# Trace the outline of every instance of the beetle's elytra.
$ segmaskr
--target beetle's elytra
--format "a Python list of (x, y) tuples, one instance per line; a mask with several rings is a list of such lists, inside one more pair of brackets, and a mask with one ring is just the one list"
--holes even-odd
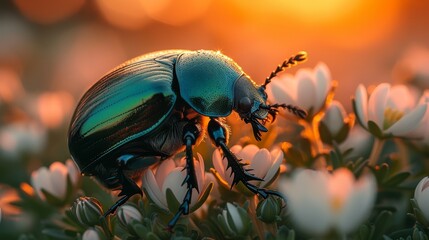
[(105, 75), (86, 92), (78, 104), (71, 121), (68, 138), (68, 144), (71, 155), (83, 174), (93, 176), (109, 189), (119, 189), (122, 198), (105, 213), (106, 217), (135, 194), (143, 194), (135, 182), (145, 168), (182, 151), (186, 151), (187, 193), (177, 213), (169, 223), (169, 227), (173, 227), (182, 214), (187, 214), (193, 188), (197, 187), (193, 163), (192, 147), (200, 143), (203, 137), (207, 134), (215, 146), (221, 148), (234, 174), (233, 186), (241, 181), (249, 190), (264, 197), (278, 192), (258, 188), (247, 181), (260, 179), (247, 172), (227, 146), (229, 133), (228, 128), (221, 119), (236, 111), (244, 122), (252, 125), (254, 135), (257, 140), (261, 140), (261, 132), (266, 132), (265, 122), (270, 114), (274, 119), (279, 108), (285, 108), (303, 118), (307, 113), (298, 107), (284, 104), (268, 104), (265, 88), (276, 74), (285, 68), (305, 60), (306, 54), (302, 53), (290, 58), (272, 72), (263, 85), (257, 86), (232, 59), (216, 51), (202, 50), (197, 51), (179, 50), (166, 50), (147, 54), (126, 62)]

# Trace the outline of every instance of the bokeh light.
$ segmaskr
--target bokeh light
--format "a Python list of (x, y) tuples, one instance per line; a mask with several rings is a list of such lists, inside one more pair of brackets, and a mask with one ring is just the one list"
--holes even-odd
[(204, 16), (209, 7), (212, 0), (185, 0), (181, 1), (167, 0), (154, 1), (148, 0), (141, 0), (141, 2), (148, 15), (155, 20), (159, 21), (163, 23), (175, 26), (183, 25)]
[(51, 24), (63, 20), (68, 17), (69, 17), (78, 12), (80, 8), (85, 4), (85, 0), (65, 0), (61, 1), (51, 0), (27, 1), (28, 0), (14, 0), (14, 2), (17, 7), (22, 14), (29, 19), (35, 22), (45, 24)]
[(124, 1), (118, 0), (113, 0), (107, 1), (101, 0), (97, 0), (96, 3), (101, 14), (106, 21), (114, 26), (125, 29), (132, 30), (140, 29), (146, 24), (150, 22), (150, 20), (147, 16), (144, 6), (141, 4), (141, 0), (128, 0), (126, 5)]

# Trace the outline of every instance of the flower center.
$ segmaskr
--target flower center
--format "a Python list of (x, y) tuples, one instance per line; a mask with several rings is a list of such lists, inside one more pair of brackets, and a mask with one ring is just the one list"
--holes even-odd
[(332, 208), (333, 212), (338, 213), (343, 208), (343, 204), (344, 202), (342, 198), (338, 196), (334, 196), (331, 200), (330, 204), (331, 206), (331, 210)]
[(404, 114), (403, 112), (396, 109), (392, 109), (388, 107), (388, 108), (385, 109), (384, 114), (384, 118), (383, 129), (385, 130), (389, 128), (395, 123), (402, 118)]

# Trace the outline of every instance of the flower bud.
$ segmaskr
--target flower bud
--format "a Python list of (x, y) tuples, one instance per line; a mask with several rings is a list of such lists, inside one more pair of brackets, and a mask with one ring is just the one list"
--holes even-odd
[(74, 203), (71, 209), (71, 212), (77, 221), (81, 224), (85, 226), (93, 226), (99, 223), (100, 217), (102, 216), (103, 212), (100, 202), (97, 199), (89, 197), (79, 197)]
[(332, 144), (334, 142), (339, 143), (343, 142), (346, 138), (350, 129), (351, 122), (347, 115), (345, 110), (343, 106), (340, 102), (334, 100), (327, 108), (324, 115), (319, 123), (319, 130), (322, 141), (328, 144)]
[(119, 222), (122, 226), (126, 228), (127, 226), (131, 224), (135, 221), (140, 222), (143, 220), (143, 217), (139, 210), (133, 206), (128, 204), (126, 205), (122, 205), (122, 206), (118, 208), (117, 215)]
[(88, 228), (84, 233), (82, 236), (82, 240), (106, 240), (108, 239), (106, 235), (100, 227), (96, 227), (94, 228)]
[(270, 197), (262, 201), (260, 201), (257, 207), (256, 212), (258, 218), (262, 221), (266, 223), (274, 223), (277, 219), (278, 221), (281, 210), (281, 200), (277, 198)]
[(414, 199), (418, 209), (415, 209), (415, 213), (417, 211), (419, 212), (417, 218), (418, 221), (425, 225), (429, 223), (429, 178), (425, 176), (418, 184), (415, 190), (414, 197)]
[(245, 209), (230, 203), (227, 203), (226, 209), (221, 212), (223, 213), (218, 215), (218, 220), (223, 233), (230, 237), (235, 237), (244, 236), (248, 235), (251, 230), (251, 221)]

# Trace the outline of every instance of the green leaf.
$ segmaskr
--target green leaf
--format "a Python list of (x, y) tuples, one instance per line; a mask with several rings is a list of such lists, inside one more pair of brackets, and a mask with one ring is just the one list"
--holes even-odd
[(167, 205), (170, 212), (174, 213), (178, 211), (180, 204), (180, 203), (176, 198), (173, 192), (170, 188), (167, 188), (166, 193)]
[(370, 236), (371, 232), (370, 227), (366, 226), (368, 225), (363, 225), (361, 226), (360, 226), (358, 234), (360, 240), (361, 239), (370, 239)]
[(193, 205), (193, 206), (190, 210), (190, 212), (193, 212), (198, 209), (202, 206), (209, 196), (213, 188), (214, 184), (214, 183), (211, 182), (207, 187), (204, 192), (201, 196), (197, 203)]
[(310, 149), (307, 153), (305, 150), (302, 150), (295, 145), (297, 144), (293, 144), (288, 142), (284, 142), (281, 144), (281, 148), (285, 155), (285, 158), (287, 162), (296, 167), (304, 167), (308, 163), (309, 157), (306, 153), (311, 154), (311, 150), (310, 143), (306, 143), (305, 141), (301, 141), (299, 145), (301, 148)]
[(382, 130), (378, 127), (376, 123), (372, 121), (368, 121), (368, 131), (373, 135), (378, 138), (383, 138), (383, 134)]
[(346, 140), (347, 137), (349, 133), (350, 129), (350, 124), (344, 124), (341, 128), (337, 135), (335, 136), (335, 140), (337, 143), (341, 143), (345, 140)]
[(341, 167), (342, 167), (343, 163), (341, 158), (342, 157), (338, 156), (338, 153), (332, 150), (329, 154), (333, 168), (333, 169), (337, 169)]
[(398, 185), (406, 180), (411, 174), (410, 172), (401, 172), (387, 179), (384, 183), (385, 186), (389, 187), (393, 187)]
[(150, 232), (146, 234), (146, 238), (144, 239), (151, 240), (159, 240), (161, 239), (157, 237), (153, 232)]
[(142, 224), (140, 223), (138, 223), (134, 224), (134, 223), (129, 226), (130, 230), (130, 232), (134, 235), (138, 236), (139, 238), (144, 239), (147, 237), (149, 230), (149, 229)]
[(319, 135), (322, 141), (323, 142), (327, 144), (332, 145), (333, 139), (333, 137), (329, 129), (323, 121), (320, 121), (319, 124), (318, 128), (319, 132)]
[(390, 211), (384, 210), (380, 212), (376, 218), (374, 224), (375, 227), (374, 232), (372, 239), (378, 239), (382, 237), (385, 232), (388, 228), (390, 223), (391, 222), (393, 213)]
[(414, 212), (414, 217), (415, 217), (417, 222), (418, 222), (422, 225), (428, 227), (429, 227), (429, 223), (426, 219), (424, 215), (421, 211), (419, 207), (417, 206), (413, 208)]
[(64, 230), (56, 229), (44, 229), (43, 228), (42, 233), (55, 239), (70, 240), (76, 239), (76, 236), (71, 236), (71, 234), (70, 233), (66, 233)]

